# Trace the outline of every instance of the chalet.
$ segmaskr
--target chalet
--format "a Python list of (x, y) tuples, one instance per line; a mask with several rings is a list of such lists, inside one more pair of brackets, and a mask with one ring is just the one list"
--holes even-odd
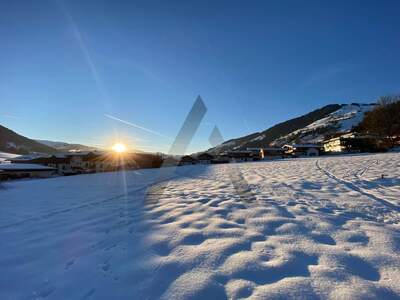
[(52, 155), (54, 156), (46, 157), (40, 157), (32, 158), (26, 157), (25, 159), (20, 157), (16, 159), (11, 160), (12, 163), (19, 164), (36, 164), (49, 167), (54, 168), (58, 174), (62, 175), (66, 172), (71, 172), (70, 158), (62, 156), (58, 156)]
[(263, 148), (255, 147), (256, 148), (250, 147), (252, 148), (246, 148), (246, 150), (244, 151), (250, 152), (250, 156), (254, 159), (252, 160), (260, 160), (261, 158), (262, 151), (261, 149)]
[(209, 164), (214, 160), (214, 156), (205, 152), (200, 154), (197, 157), (197, 161), (201, 164)]
[(231, 151), (226, 153), (230, 160), (230, 162), (245, 162), (259, 160), (259, 153), (257, 154), (252, 151), (248, 150), (244, 151)]
[(14, 163), (5, 163), (0, 165), (0, 172), (1, 176), (0, 177), (3, 180), (13, 179), (26, 178), (45, 178), (53, 176), (56, 172), (55, 168), (45, 166), (36, 164)]
[(89, 153), (82, 157), (81, 165), (84, 173), (92, 173), (113, 171), (124, 170), (138, 169), (140, 167), (137, 161), (138, 159), (134, 154), (130, 155), (118, 156), (114, 155), (114, 153), (109, 153), (99, 154)]
[(211, 163), (215, 164), (228, 163), (230, 162), (230, 157), (228, 155), (224, 154), (220, 154), (218, 155), (213, 159)]
[(336, 153), (346, 152), (346, 153), (369, 152), (373, 152), (386, 149), (385, 142), (376, 135), (369, 134), (347, 133), (325, 140), (324, 143), (324, 148), (325, 152)]
[(264, 160), (267, 160), (281, 158), (286, 158), (285, 149), (277, 147), (265, 147), (260, 149), (260, 158)]
[(197, 160), (191, 156), (189, 155), (185, 155), (184, 157), (183, 155), (179, 161), (178, 165), (182, 166), (183, 165), (192, 165), (197, 163)]
[(266, 160), (270, 159), (283, 158), (286, 156), (285, 153), (285, 149), (278, 147), (263, 147), (261, 148), (247, 148), (246, 150), (252, 152), (254, 160), (259, 159)]
[(323, 151), (323, 147), (321, 145), (315, 144), (293, 144), (291, 145), (284, 145), (283, 148), (285, 150), (285, 154), (287, 154), (295, 157), (314, 156), (318, 156)]
[(60, 175), (69, 175), (91, 173), (124, 170), (129, 170), (141, 168), (157, 168), (161, 166), (163, 162), (161, 155), (146, 153), (127, 153), (119, 155), (114, 153), (94, 151), (92, 152), (70, 152), (63, 154), (59, 154), (51, 156), (37, 157), (28, 157), (11, 159), (10, 161), (17, 164), (38, 164), (44, 166), (55, 168), (57, 173)]
[(54, 168), (59, 175), (70, 175), (86, 173), (91, 173), (119, 170), (124, 166), (127, 168), (136, 168), (135, 162), (133, 162), (128, 158), (124, 160), (120, 157), (117, 157), (111, 154), (104, 154), (89, 152), (73, 152), (75, 153), (70, 153), (30, 159), (18, 159), (12, 160), (13, 163), (20, 164), (37, 164), (49, 167)]
[(92, 152), (75, 152), (71, 153), (64, 154), (69, 159), (70, 163), (70, 167), (73, 173), (97, 172), (101, 172), (105, 170), (105, 169), (101, 153), (96, 154)]
[(176, 166), (180, 163), (179, 162), (176, 158), (172, 157), (167, 157), (163, 158), (162, 166), (164, 167), (171, 166)]

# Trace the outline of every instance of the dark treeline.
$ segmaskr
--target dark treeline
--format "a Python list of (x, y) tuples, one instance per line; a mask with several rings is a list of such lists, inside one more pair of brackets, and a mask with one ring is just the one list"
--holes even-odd
[(357, 131), (365, 133), (376, 134), (389, 140), (392, 148), (400, 136), (400, 96), (384, 96), (379, 99), (378, 104), (374, 109), (366, 114), (362, 122), (358, 125)]

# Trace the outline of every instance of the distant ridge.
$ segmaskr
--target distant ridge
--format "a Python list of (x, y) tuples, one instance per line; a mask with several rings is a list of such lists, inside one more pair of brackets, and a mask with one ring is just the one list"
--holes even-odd
[(67, 143), (63, 142), (46, 140), (36, 139), (36, 141), (42, 144), (53, 148), (58, 150), (59, 151), (63, 152), (76, 151), (92, 151), (99, 150), (98, 148), (84, 145), (80, 144), (71, 143)]

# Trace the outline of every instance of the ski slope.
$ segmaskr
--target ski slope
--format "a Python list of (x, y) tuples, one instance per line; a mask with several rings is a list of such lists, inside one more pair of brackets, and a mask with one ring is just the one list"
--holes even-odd
[(97, 174), (39, 180), (16, 181), (3, 184), (0, 190), (0, 265), (2, 270), (0, 278), (0, 299), (305, 299), (400, 299), (400, 152), (371, 155), (358, 155), (205, 166), (196, 166)]

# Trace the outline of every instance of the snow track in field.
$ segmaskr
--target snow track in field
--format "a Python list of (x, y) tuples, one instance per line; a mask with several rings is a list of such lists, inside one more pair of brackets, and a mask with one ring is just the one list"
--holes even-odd
[[(354, 183), (352, 182), (338, 177), (329, 171), (321, 167), (319, 162), (317, 159), (316, 164), (317, 168), (327, 176), (333, 179), (339, 183), (346, 185), (348, 188), (360, 193), (361, 194), (367, 196), (373, 200), (381, 204), (386, 206), (391, 210), (395, 211), (400, 212), (400, 207), (396, 204), (384, 199), (377, 196), (360, 187)], [(365, 168), (364, 168), (360, 171), (355, 171), (354, 176), (358, 177), (358, 175), (363, 173), (369, 168), (367, 167)]]

